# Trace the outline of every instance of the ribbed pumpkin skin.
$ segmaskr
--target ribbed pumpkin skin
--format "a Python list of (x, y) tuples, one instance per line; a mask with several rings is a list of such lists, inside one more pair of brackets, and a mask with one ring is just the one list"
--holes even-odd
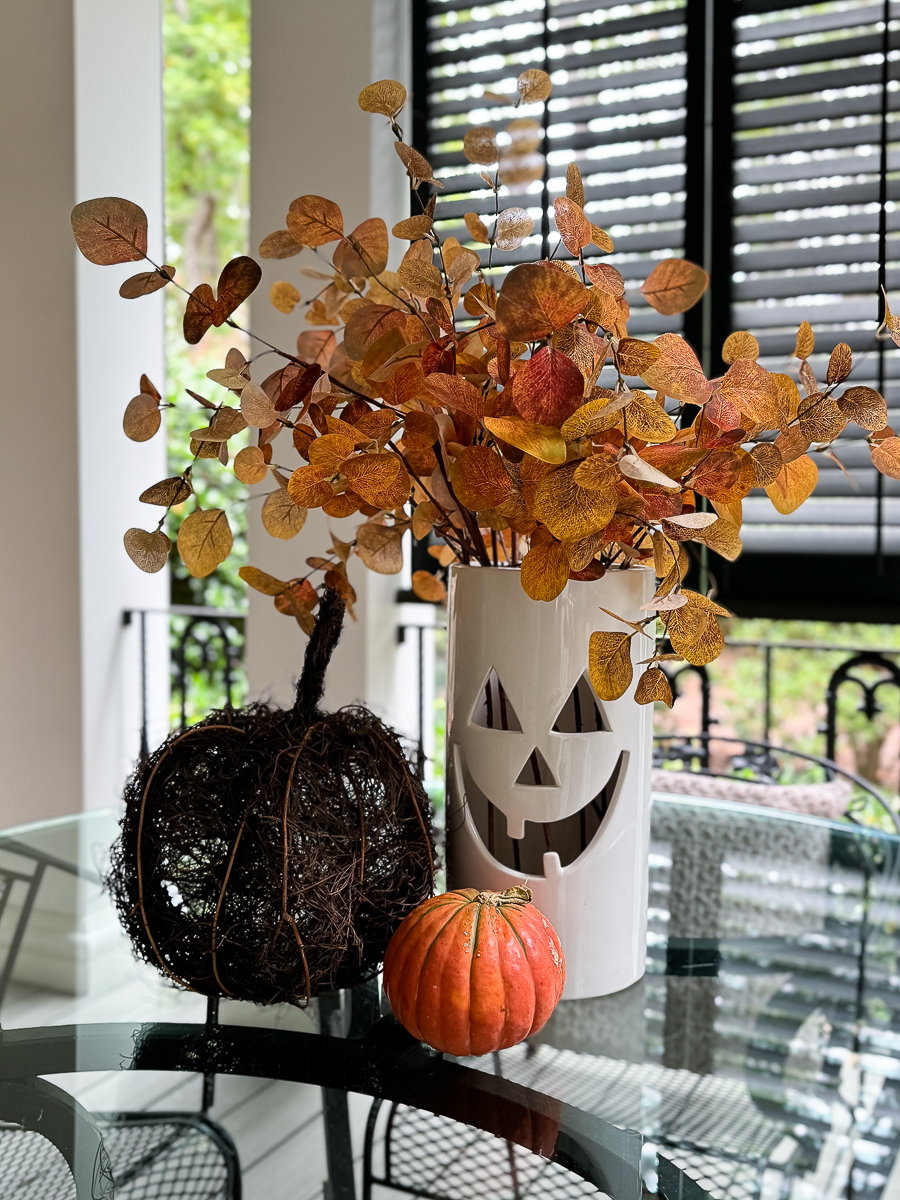
[(560, 943), (550, 922), (531, 904), (528, 890), (517, 888), (504, 893), (478, 893), (474, 888), (449, 892), (426, 901), (406, 917), (393, 936), (384, 958), (384, 987), (395, 1016), (411, 1035), (441, 1052), (456, 1056), (479, 1055), (516, 1045), (543, 1026), (561, 997), (565, 980), (565, 962)]

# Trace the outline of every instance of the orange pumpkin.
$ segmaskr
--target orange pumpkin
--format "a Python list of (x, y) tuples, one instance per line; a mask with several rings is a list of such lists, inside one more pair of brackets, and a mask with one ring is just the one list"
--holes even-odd
[(557, 935), (550, 923), (531, 902), (532, 894), (527, 888), (515, 887), (501, 893), (465, 889), (446, 893), (426, 901), (405, 918), (390, 941), (384, 960), (384, 988), (396, 1018), (416, 1038), (443, 1052), (456, 1056), (481, 1055), (518, 1044), (543, 1026), (561, 997), (565, 980), (565, 961)]

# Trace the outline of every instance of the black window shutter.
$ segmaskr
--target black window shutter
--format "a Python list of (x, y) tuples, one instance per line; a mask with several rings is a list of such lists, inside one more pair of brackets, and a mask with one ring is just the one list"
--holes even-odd
[[(815, 375), (821, 380), (833, 345), (845, 340), (855, 353), (852, 383), (877, 387), (888, 400), (889, 423), (900, 433), (897, 351), (874, 334), (883, 314), (877, 286), (899, 290), (900, 150), (896, 124), (900, 2), (858, 0), (786, 5), (764, 0), (658, 0), (628, 5), (616, 0), (558, 0), (472, 5), (470, 0), (418, 0), (414, 5), (414, 137), (445, 184), (437, 209), (438, 229), (467, 242), (464, 212), (491, 213), (492, 196), (462, 153), (461, 136), (469, 124), (503, 125), (517, 114), (481, 93), (509, 91), (518, 72), (533, 65), (548, 69), (555, 81), (544, 124), (548, 162), (543, 182), (504, 200), (532, 211), (536, 236), (517, 253), (501, 255), (502, 271), (541, 252), (552, 198), (564, 192), (565, 165), (574, 159), (583, 173), (588, 217), (611, 233), (616, 247), (610, 260), (627, 277), (635, 336), (680, 331), (692, 343), (710, 376), (722, 372), (721, 345), (731, 330), (748, 329), (758, 337), (763, 365), (797, 375), (791, 356), (799, 320), (808, 319), (816, 331)], [(761, 492), (744, 501), (744, 555), (733, 565), (711, 557), (711, 569), (723, 601), (745, 614), (895, 620), (900, 580), (900, 485), (873, 470), (862, 430), (851, 426), (834, 447), (841, 465), (818, 453), (819, 483), (813, 497), (793, 515), (780, 517)], [(708, 268), (713, 284), (701, 303), (683, 317), (663, 318), (643, 304), (637, 286), (658, 259), (680, 254)]]

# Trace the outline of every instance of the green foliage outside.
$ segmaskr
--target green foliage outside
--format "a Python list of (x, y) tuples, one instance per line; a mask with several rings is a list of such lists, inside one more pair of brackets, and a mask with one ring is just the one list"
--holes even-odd
[[(166, 176), (167, 262), (176, 267), (178, 281), (189, 290), (204, 281), (214, 284), (224, 263), (247, 250), (248, 225), (250, 80), (249, 0), (163, 0), (164, 69), (163, 82), (166, 135)], [(170, 288), (166, 294), (167, 400), (177, 406), (167, 412), (170, 474), (180, 473), (190, 463), (189, 432), (206, 424), (203, 408), (186, 394), (187, 387), (210, 399), (221, 399), (220, 389), (206, 378), (206, 371), (223, 365), (226, 350), (235, 345), (249, 356), (247, 338), (226, 327), (211, 330), (196, 347), (187, 347), (181, 335), (184, 295)], [(235, 551), (211, 576), (192, 579), (175, 553), (170, 558), (173, 603), (243, 610), (247, 590), (236, 572), (246, 561), (246, 507), (249, 490), (216, 460), (197, 460), (192, 477), (197, 495), (171, 514), (166, 527), (171, 538), (194, 506), (226, 508), (235, 539)], [(223, 702), (223, 654), (219, 643), (211, 642), (205, 665), (198, 646), (189, 647), (189, 721)], [(241, 704), (247, 688), (241, 669), (234, 699)], [(247, 443), (247, 433), (229, 443), (231, 457)], [(239, 650), (243, 639), (235, 626), (228, 635)], [(182, 617), (172, 621), (175, 641), (186, 621)]]

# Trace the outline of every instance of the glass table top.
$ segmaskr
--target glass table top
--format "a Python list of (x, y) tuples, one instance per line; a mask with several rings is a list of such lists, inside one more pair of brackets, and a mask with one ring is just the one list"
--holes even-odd
[[(205, 1075), (287, 1080), (323, 1085), (332, 1195), (345, 1195), (333, 1149), (346, 1106), (329, 1125), (329, 1097), (349, 1090), (354, 1121), (373, 1128), (364, 1171), (375, 1196), (498, 1197), (659, 1194), (804, 1200), (828, 1196), (900, 1196), (900, 966), (900, 838), (871, 830), (758, 807), (658, 795), (653, 802), (646, 976), (631, 988), (610, 997), (562, 1002), (542, 1031), (523, 1045), (483, 1059), (445, 1060), (412, 1041), (384, 1012), (376, 984), (315, 1002), (307, 1009), (264, 1009), (222, 1000), (217, 1024), (208, 1026), (205, 998), (175, 990), (133, 957), (99, 881), (115, 828), (114, 814), (104, 811), (0, 833), (0, 1102), (12, 1079), (39, 1075), (97, 1112), (84, 1081), (127, 1070)], [(475, 1130), (488, 1140), (474, 1155)]]

